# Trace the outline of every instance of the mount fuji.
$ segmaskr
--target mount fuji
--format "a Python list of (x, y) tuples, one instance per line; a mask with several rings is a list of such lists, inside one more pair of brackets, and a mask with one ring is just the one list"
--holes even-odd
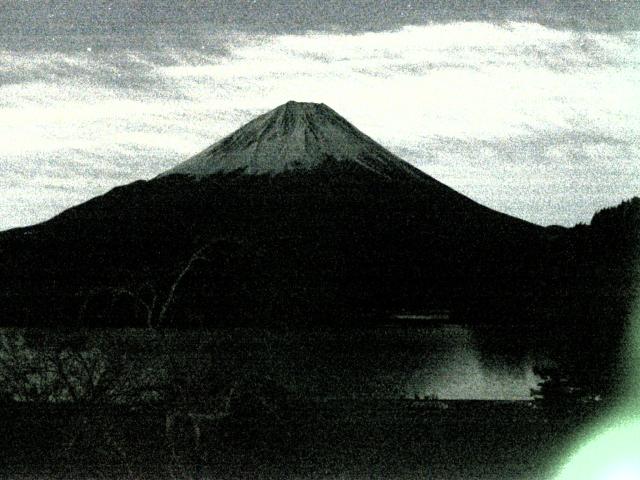
[(422, 314), (443, 309), (461, 321), (485, 322), (540, 317), (558, 283), (558, 244), (566, 246), (564, 230), (544, 228), (481, 206), (395, 156), (324, 104), (288, 102), (257, 118), (200, 153), (148, 181), (139, 180), (78, 205), (41, 224), (0, 233), (0, 312), (4, 325), (87, 326), (144, 326), (155, 322), (173, 326), (315, 325), (320, 324), (361, 325), (402, 312)]

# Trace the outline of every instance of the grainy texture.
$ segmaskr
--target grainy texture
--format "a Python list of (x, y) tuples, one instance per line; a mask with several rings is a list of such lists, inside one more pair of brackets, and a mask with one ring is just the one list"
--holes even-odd
[(634, 441), (638, 431), (638, 318), (631, 315), (640, 273), (639, 1), (497, 1), (199, 0), (3, 0), (0, 7), (0, 231), (0, 256), (0, 478), (206, 479), (215, 478), (518, 480), (640, 478), (640, 454)]

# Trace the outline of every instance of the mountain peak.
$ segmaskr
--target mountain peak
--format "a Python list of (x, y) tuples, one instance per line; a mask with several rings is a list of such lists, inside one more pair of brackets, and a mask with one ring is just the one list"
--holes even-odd
[(294, 171), (308, 172), (334, 163), (347, 163), (352, 167), (357, 166), (387, 179), (418, 178), (430, 178), (396, 156), (370, 138), (325, 104), (290, 101), (254, 119), (216, 143), (161, 175), (181, 174), (199, 177), (221, 173), (239, 172), (252, 175), (266, 174), (271, 175)]
[(271, 111), (283, 109), (291, 112), (300, 111), (314, 112), (319, 110), (332, 111), (327, 105), (323, 103), (309, 102), (301, 102), (290, 100)]

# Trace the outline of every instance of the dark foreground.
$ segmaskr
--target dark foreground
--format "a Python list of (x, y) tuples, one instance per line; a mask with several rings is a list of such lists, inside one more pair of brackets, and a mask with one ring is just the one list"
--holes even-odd
[(416, 402), (408, 400), (333, 400), (320, 402), (299, 402), (262, 411), (244, 411), (215, 422), (201, 423), (201, 438), (196, 442), (191, 425), (185, 423), (170, 442), (166, 433), (166, 407), (148, 406), (132, 408), (110, 407), (85, 409), (47, 406), (5, 405), (1, 411), (3, 424), (1, 478), (230, 478), (369, 479), (373, 478), (424, 479), (549, 479), (554, 466), (574, 434), (595, 415), (593, 408), (551, 411), (534, 407), (530, 402)]

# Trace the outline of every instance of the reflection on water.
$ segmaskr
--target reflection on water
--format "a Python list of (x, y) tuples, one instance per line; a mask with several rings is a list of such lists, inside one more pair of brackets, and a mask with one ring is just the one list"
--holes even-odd
[(297, 390), (304, 390), (313, 395), (347, 395), (354, 394), (407, 397), (432, 395), (448, 399), (530, 399), (530, 390), (541, 380), (533, 373), (534, 357), (523, 348), (512, 351), (513, 341), (507, 335), (502, 339), (500, 329), (480, 332), (460, 325), (441, 325), (428, 328), (397, 328), (391, 327), (363, 330), (331, 331), (321, 330), (287, 335), (279, 348), (287, 352), (283, 356), (289, 363), (283, 382)]
[(425, 345), (432, 346), (424, 355), (424, 366), (416, 371), (405, 385), (406, 395), (435, 395), (440, 398), (449, 399), (494, 399), (506, 400), (530, 398), (530, 390), (536, 387), (540, 379), (533, 371), (533, 360), (527, 355), (517, 361), (494, 355), (491, 362), (480, 353), (474, 333), (468, 328), (460, 326), (444, 326), (415, 333), (425, 338)]

